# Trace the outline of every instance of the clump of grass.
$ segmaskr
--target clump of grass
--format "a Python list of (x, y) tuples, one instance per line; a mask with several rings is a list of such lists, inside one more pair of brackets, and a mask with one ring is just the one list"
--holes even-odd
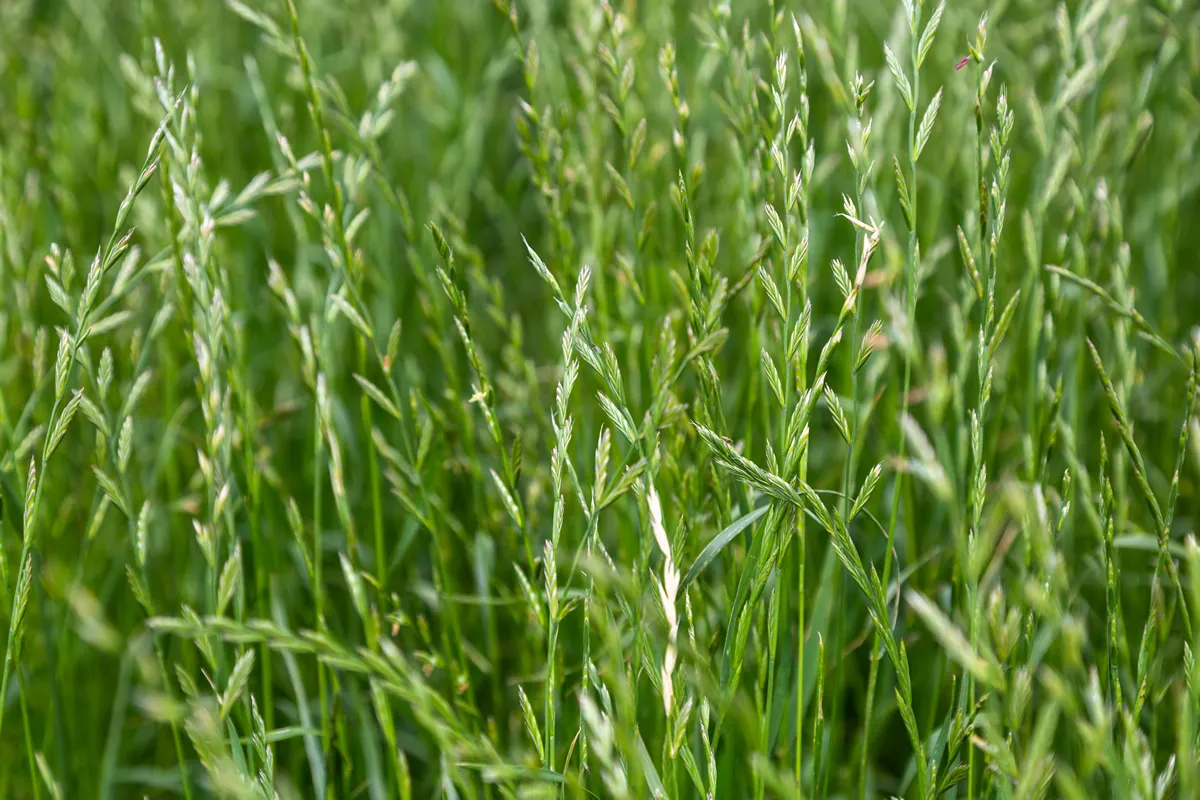
[(858, 4), (603, 2), (454, 4), (312, 0), (85, 4), (49, 0), (4, 6), (0, 154), (0, 600), (6, 632), (0, 696), (0, 796), (616, 798), (1191, 796), (1200, 791), (1196, 608), (1200, 607), (1197, 279), (1190, 265), (1197, 205), (1198, 10), (1187, 3)]

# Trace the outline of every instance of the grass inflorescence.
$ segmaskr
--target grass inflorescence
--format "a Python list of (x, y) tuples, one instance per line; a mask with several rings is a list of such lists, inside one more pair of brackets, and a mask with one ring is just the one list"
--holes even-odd
[(1200, 506), (1200, 274), (1193, 264), (1200, 205), (1200, 7), (1185, 0), (798, 2), (507, 0), (480, 2), (10, 0), (0, 15), (0, 592), (0, 797), (466, 798), (1192, 797), (1200, 795), (1200, 549), (1194, 533)]

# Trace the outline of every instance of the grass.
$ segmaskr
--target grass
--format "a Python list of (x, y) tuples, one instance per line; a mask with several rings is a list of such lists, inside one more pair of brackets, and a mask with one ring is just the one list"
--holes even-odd
[(1200, 621), (1199, 273), (1197, 268), (1200, 6), (1181, 0), (845, 3), (495, 0), (478, 2), (16, 0), (0, 16), (0, 611), (6, 632), (0, 687), (0, 797), (362, 798), (1188, 797), (1200, 794)]

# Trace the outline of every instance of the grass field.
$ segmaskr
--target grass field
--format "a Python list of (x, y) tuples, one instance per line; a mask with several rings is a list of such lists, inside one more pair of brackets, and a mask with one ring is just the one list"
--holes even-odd
[(1200, 798), (1200, 426), (1196, 379), (1200, 355), (1200, 6), (1193, 0), (927, 0), (799, 2), (788, 0), (5, 0), (0, 5), (0, 610), (0, 798), (29, 798), (863, 798)]

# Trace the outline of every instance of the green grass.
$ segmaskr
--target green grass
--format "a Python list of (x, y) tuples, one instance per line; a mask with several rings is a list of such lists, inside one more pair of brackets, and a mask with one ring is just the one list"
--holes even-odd
[(0, 622), (6, 631), (0, 702), (0, 798), (860, 798), (1200, 797), (1199, 417), (1200, 249), (1200, 6), (1190, 0), (846, 2), (205, 0), (13, 0), (0, 4)]

